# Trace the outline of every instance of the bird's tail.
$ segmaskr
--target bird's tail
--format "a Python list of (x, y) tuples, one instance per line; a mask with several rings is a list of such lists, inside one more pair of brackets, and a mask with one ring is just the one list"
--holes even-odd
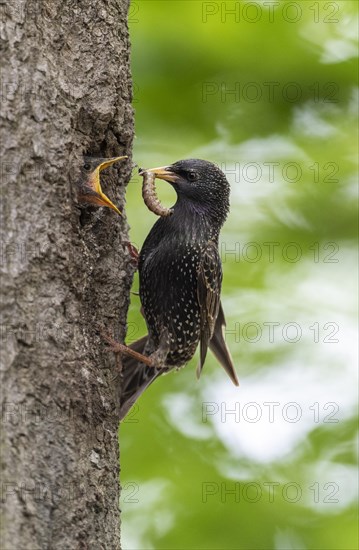
[[(164, 369), (158, 369), (144, 365), (143, 363), (139, 363), (137, 359), (129, 356), (123, 356), (122, 363), (123, 388), (120, 403), (120, 422), (124, 418), (130, 409), (145, 390), (155, 379), (163, 373)], [(147, 355), (145, 348), (149, 337), (146, 335), (129, 346), (130, 348), (139, 353)]]
[(221, 303), (216, 321), (213, 335), (209, 343), (209, 347), (234, 384), (238, 386), (239, 384), (236, 372), (234, 367), (232, 358), (229, 350), (225, 341), (224, 335), (224, 331), (226, 324), (223, 309)]

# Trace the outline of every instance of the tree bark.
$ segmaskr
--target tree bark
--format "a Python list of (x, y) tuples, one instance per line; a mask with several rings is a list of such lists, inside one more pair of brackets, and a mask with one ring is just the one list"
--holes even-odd
[[(128, 2), (124, 0), (10, 0), (0, 6), (3, 45), (1, 75), (2, 122), (1, 159), (1, 270), (2, 274), (1, 365), (2, 380), (1, 493), (2, 509), (1, 550), (52, 549), (119, 549), (118, 410), (120, 386), (119, 368), (114, 355), (107, 352), (96, 330), (96, 323), (105, 325), (120, 341), (124, 336), (129, 293), (132, 275), (128, 254), (121, 242), (127, 239), (127, 221), (108, 208), (87, 208), (81, 212), (74, 198), (74, 187), (84, 155), (95, 157), (130, 155), (133, 133), (127, 20)], [(125, 186), (130, 177), (131, 159), (106, 170), (101, 177), (102, 186), (113, 202), (123, 208)]]

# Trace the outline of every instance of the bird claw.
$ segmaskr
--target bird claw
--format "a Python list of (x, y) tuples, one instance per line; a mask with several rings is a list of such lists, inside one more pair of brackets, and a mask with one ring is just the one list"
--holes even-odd
[(131, 242), (127, 241), (123, 241), (122, 243), (127, 249), (131, 257), (131, 261), (137, 268), (139, 259), (139, 254), (138, 250)]
[(120, 343), (115, 342), (113, 343), (108, 343), (108, 346), (105, 348), (106, 352), (119, 353), (123, 352), (122, 351), (122, 347)]
[(130, 357), (134, 358), (139, 362), (143, 363), (150, 367), (157, 367), (152, 358), (144, 355), (133, 350), (129, 347), (124, 344), (122, 344), (113, 339), (109, 334), (107, 334), (104, 328), (100, 326), (99, 329), (101, 335), (108, 345), (106, 351), (115, 353), (119, 353), (130, 356)]

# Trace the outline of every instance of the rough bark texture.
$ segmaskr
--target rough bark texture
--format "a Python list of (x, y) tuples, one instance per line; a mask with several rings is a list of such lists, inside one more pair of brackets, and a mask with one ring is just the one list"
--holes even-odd
[[(119, 549), (118, 464), (118, 400), (120, 380), (114, 355), (108, 353), (96, 332), (95, 323), (103, 323), (120, 339), (124, 336), (131, 272), (128, 254), (120, 243), (127, 238), (127, 222), (108, 208), (89, 208), (81, 213), (74, 198), (74, 187), (83, 155), (106, 157), (130, 154), (133, 131), (126, 0), (10, 0), (0, 6), (3, 45), (1, 75), (2, 123), (1, 158), (1, 247), (2, 295), (1, 345), (2, 385), (1, 492), (2, 507), (1, 550), (50, 549)], [(116, 204), (123, 208), (125, 183), (130, 179), (130, 160), (107, 169), (102, 176), (103, 189)]]

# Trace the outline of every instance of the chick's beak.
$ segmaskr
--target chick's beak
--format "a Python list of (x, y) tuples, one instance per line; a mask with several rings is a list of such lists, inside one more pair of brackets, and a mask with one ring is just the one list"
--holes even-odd
[(143, 171), (149, 172), (155, 174), (155, 177), (166, 181), (172, 183), (177, 181), (178, 177), (175, 173), (170, 170), (170, 167), (156, 167), (158, 168), (147, 169)]
[(126, 156), (121, 156), (119, 157), (115, 157), (107, 159), (104, 160), (99, 166), (99, 170), (101, 171), (106, 168), (114, 164), (115, 162), (129, 158)]
[(100, 172), (106, 168), (114, 164), (116, 162), (128, 158), (127, 156), (122, 156), (106, 159), (100, 164), (96, 167), (94, 171), (90, 174), (88, 181), (89, 186), (95, 191), (96, 195), (89, 201), (100, 206), (106, 206), (111, 208), (117, 213), (121, 216), (121, 212), (103, 192), (101, 187), (100, 178)]

